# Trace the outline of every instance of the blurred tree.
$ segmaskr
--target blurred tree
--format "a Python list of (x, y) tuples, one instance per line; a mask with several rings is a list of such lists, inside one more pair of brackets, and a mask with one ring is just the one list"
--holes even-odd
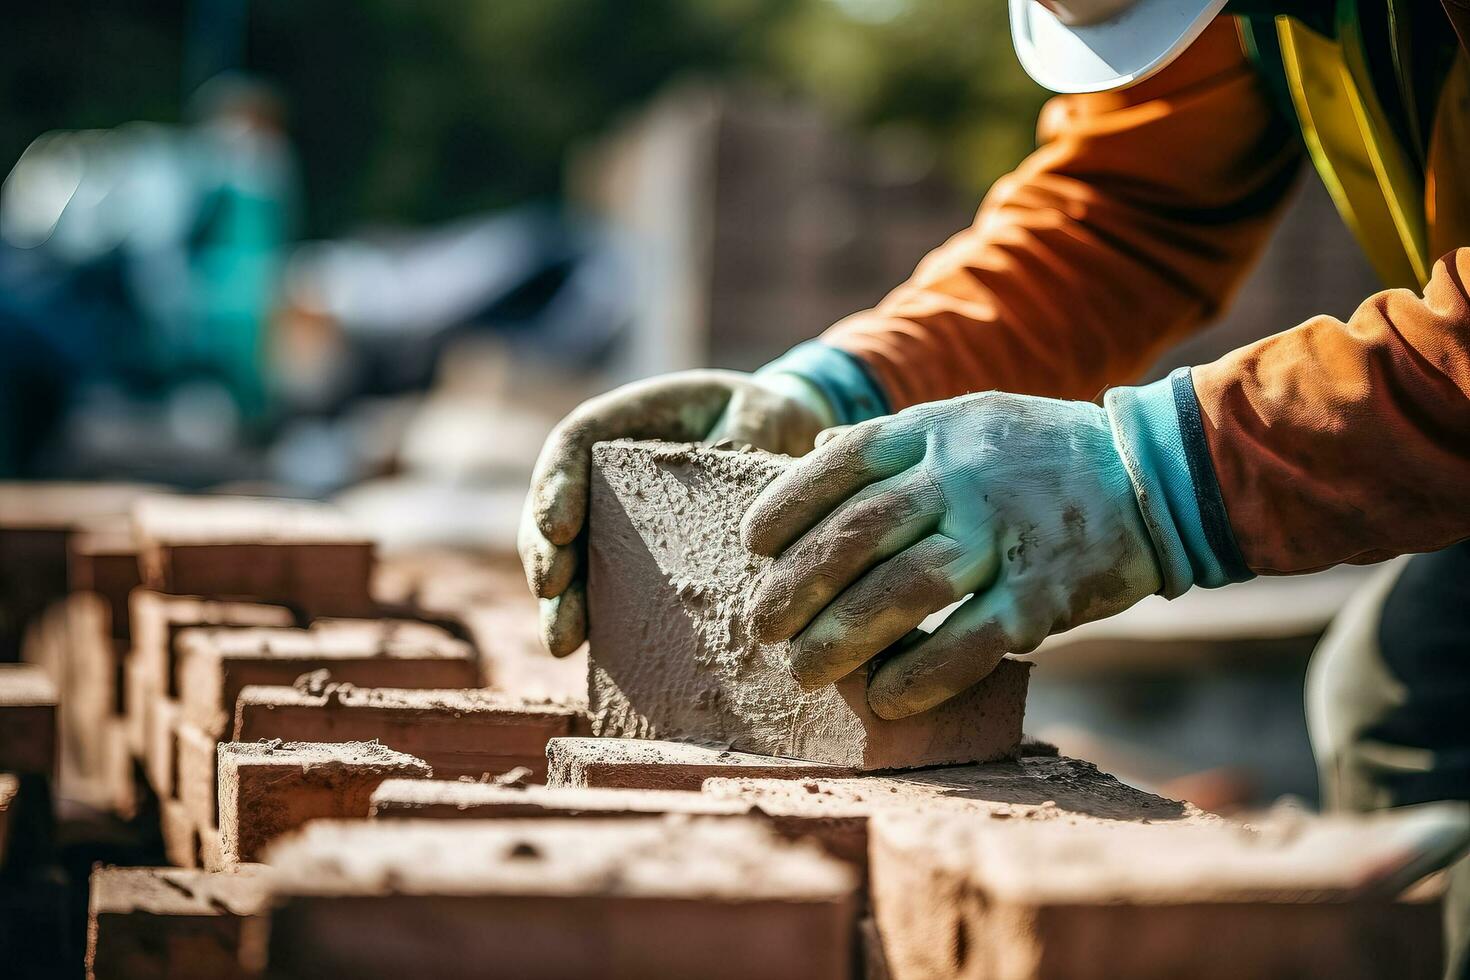
[(839, 115), (856, 123), (901, 125), (931, 138), (947, 171), (959, 186), (982, 191), (1033, 149), (1036, 117), (1046, 94), (1024, 74), (1012, 51), (1006, 3), (996, 0), (809, 0), (796, 5), (773, 32), (770, 42), (776, 73)]
[[(1004, 4), (996, 0), (557, 0), (311, 0), (253, 0), (247, 10), (243, 68), (280, 85), (305, 176), (308, 234), (330, 236), (364, 223), (438, 220), (558, 192), (566, 148), (604, 128), (681, 72), (753, 74), (819, 102), (842, 118), (858, 125), (897, 124), (929, 135), (952, 175), (980, 191), (1029, 149), (1040, 92), (1026, 80), (1010, 52)], [(186, 26), (196, 14), (185, 0), (56, 0), (12, 6), (0, 47), (0, 167), (8, 169), (31, 139), (49, 129), (115, 125), (131, 119), (177, 120), (182, 107)]]

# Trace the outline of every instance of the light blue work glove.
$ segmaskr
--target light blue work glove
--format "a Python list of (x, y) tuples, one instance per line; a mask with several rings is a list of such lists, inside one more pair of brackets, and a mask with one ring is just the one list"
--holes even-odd
[(620, 438), (743, 443), (777, 453), (800, 455), (811, 450), (815, 436), (826, 427), (870, 417), (883, 410), (879, 394), (853, 358), (816, 341), (799, 347), (754, 374), (715, 370), (682, 371), (629, 384), (582, 403), (552, 431), (536, 464), (519, 531), (518, 547), (531, 591), (539, 597), (542, 643), (556, 656), (568, 655), (581, 645), (587, 633), (585, 583), (582, 558), (589, 491), (590, 451), (595, 442)]
[[(742, 542), (757, 555), (778, 556), (752, 597), (751, 616), (758, 637), (766, 642), (794, 639), (791, 670), (809, 688), (832, 682), (878, 656), (869, 687), (869, 704), (880, 717), (900, 718), (932, 707), (985, 677), (1005, 654), (1030, 652), (1049, 635), (1123, 611), (1150, 594), (1179, 595), (1193, 584), (1220, 585), (1230, 579), (1206, 540), (1178, 421), (1172, 381), (1147, 387), (1114, 389), (1103, 406), (993, 392), (925, 404), (842, 430), (773, 481), (744, 516)], [(915, 629), (923, 619), (973, 593), (932, 635)]]

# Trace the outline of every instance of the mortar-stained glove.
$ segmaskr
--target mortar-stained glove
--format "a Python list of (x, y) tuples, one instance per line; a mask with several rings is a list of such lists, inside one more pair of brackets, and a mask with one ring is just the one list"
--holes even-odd
[(816, 341), (799, 347), (754, 374), (715, 370), (679, 372), (627, 385), (583, 403), (553, 430), (536, 463), (518, 534), (518, 546), (530, 589), (540, 598), (541, 639), (551, 653), (562, 657), (576, 650), (586, 637), (586, 603), (582, 553), (589, 492), (590, 451), (594, 442), (622, 438), (717, 442), (726, 440), (792, 456), (809, 452), (817, 433), (834, 424), (857, 421), (880, 413), (884, 409), (875, 388), (851, 357)]
[[(1105, 406), (992, 392), (921, 405), (819, 439), (819, 448), (768, 484), (742, 520), (742, 541), (754, 553), (777, 557), (751, 598), (751, 622), (761, 641), (793, 640), (791, 670), (806, 688), (828, 684), (873, 660), (868, 702), (880, 717), (899, 718), (930, 708), (985, 677), (1005, 654), (1029, 652), (1051, 634), (1122, 611), (1153, 592), (1175, 597), (1194, 584), (1221, 585), (1230, 579), (1205, 537), (1177, 414), (1174, 378), (1152, 386), (1110, 391)], [(970, 595), (931, 635), (916, 629), (922, 619)], [(1186, 371), (1181, 377), (1189, 399), (1195, 397)]]

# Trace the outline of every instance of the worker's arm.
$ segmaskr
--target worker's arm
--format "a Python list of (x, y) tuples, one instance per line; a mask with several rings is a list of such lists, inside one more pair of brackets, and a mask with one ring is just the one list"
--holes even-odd
[[(1121, 611), (1153, 592), (1176, 596), (1195, 585), (1217, 586), (1261, 572), (1289, 573), (1443, 547), (1470, 536), (1465, 494), (1470, 472), (1470, 250), (1463, 247), (1438, 262), (1423, 296), (1394, 289), (1369, 298), (1346, 323), (1322, 316), (1197, 369), (1184, 368), (1153, 385), (1111, 388), (1103, 405), (989, 392), (929, 403), (840, 430), (770, 484), (746, 515), (742, 533), (750, 549), (775, 558), (753, 599), (754, 629), (763, 641), (792, 640), (792, 672), (808, 685), (827, 683), (877, 656), (869, 687), (869, 702), (882, 717), (900, 717), (932, 706), (984, 676), (1007, 653), (1029, 652), (1048, 635)], [(925, 617), (968, 594), (973, 594), (932, 636), (914, 630)]]
[(1466, 489), (1470, 484), (1470, 248), (1459, 248), (1440, 259), (1422, 297), (1403, 289), (1383, 291), (1367, 299), (1346, 322), (1322, 316), (1192, 370), (1192, 386), (1179, 390), (1182, 415), (1190, 415), (1189, 395), (1197, 399), (1197, 418), (1185, 440), (1192, 468), (1219, 490), (1204, 485), (1205, 497), (1218, 499), (1220, 511), (1210, 519), (1230, 526), (1241, 564), (1253, 572), (1287, 574), (1309, 571), (1341, 563), (1366, 563), (1405, 553), (1435, 550), (1470, 536)]
[(1299, 165), (1297, 140), (1268, 104), (1268, 96), (1243, 55), (1232, 19), (1222, 17), (1171, 66), (1138, 86), (1112, 93), (1061, 97), (1048, 102), (1039, 127), (1044, 144), (1013, 173), (994, 184), (973, 225), (927, 257), (912, 277), (874, 308), (834, 325), (818, 342), (800, 347), (783, 363), (822, 386), (832, 401), (855, 400), (846, 363), (856, 360), (892, 412), (913, 404), (991, 389), (1073, 399), (1095, 399), (1107, 386), (1132, 381), (1168, 347), (1223, 307), (1266, 238)]

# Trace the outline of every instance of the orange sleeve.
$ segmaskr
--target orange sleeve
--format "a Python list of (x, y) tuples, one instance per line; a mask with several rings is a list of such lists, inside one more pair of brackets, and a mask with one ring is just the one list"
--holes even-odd
[(1470, 248), (1459, 248), (1438, 261), (1422, 297), (1408, 290), (1386, 290), (1367, 299), (1345, 323), (1325, 315), (1192, 370), (1205, 435), (1226, 511), (1246, 566), (1259, 573), (1301, 573), (1341, 563), (1368, 563), (1404, 553), (1436, 550), (1470, 536), (1466, 491), (1470, 479)]
[(1052, 99), (1038, 124), (1043, 143), (1016, 171), (994, 184), (972, 225), (925, 258), (912, 277), (873, 309), (835, 324), (821, 339), (857, 358), (884, 390), (890, 410), (986, 389), (1090, 400), (1111, 384), (1132, 381), (1167, 347), (1223, 307), (1264, 241), (1300, 163), (1297, 142), (1247, 63), (1231, 18), (1220, 18), (1171, 66), (1149, 80), (1119, 92)]

